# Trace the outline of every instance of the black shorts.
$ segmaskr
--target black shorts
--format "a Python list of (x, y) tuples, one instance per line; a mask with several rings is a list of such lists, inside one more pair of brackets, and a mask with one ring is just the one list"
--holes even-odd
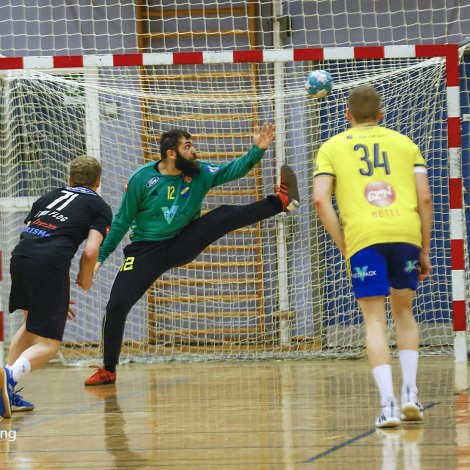
[(69, 274), (41, 260), (19, 256), (12, 256), (10, 264), (11, 283), (11, 289), (9, 303), (10, 314), (18, 309), (27, 310), (26, 330), (31, 333), (43, 337), (61, 341), (63, 336), (68, 312), (70, 296), (70, 283)]

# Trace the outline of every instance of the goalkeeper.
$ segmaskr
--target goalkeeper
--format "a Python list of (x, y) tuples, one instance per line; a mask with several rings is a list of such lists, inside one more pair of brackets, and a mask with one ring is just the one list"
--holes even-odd
[(211, 188), (243, 177), (259, 162), (274, 139), (274, 126), (265, 124), (260, 128), (255, 125), (252, 148), (245, 155), (221, 166), (199, 161), (190, 134), (181, 130), (172, 130), (161, 135), (160, 140), (161, 160), (144, 165), (130, 177), (107, 238), (100, 249), (96, 271), (115, 249), (130, 227), (131, 243), (124, 248), (124, 260), (112, 287), (103, 322), (104, 364), (84, 382), (86, 386), (112, 384), (116, 381), (116, 368), (119, 358), (127, 316), (132, 307), (161, 275), (173, 267), (181, 266), (193, 260), (209, 245), (229, 232), (273, 216), (281, 212), (293, 210), (300, 204), (296, 178), (289, 166), (283, 165), (281, 169), (281, 185), (277, 194), (248, 205), (223, 205), (200, 217), (202, 201)]

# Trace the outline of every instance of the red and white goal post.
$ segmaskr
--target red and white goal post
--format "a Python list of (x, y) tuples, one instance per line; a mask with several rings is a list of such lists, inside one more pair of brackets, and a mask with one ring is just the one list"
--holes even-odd
[[(3, 177), (0, 196), (1, 238), (4, 265), (19, 236), (22, 219), (30, 204), (40, 193), (66, 180), (69, 160), (82, 151), (99, 158), (103, 165), (102, 196), (117, 210), (122, 188), (130, 174), (145, 162), (158, 157), (158, 134), (173, 127), (185, 128), (192, 134), (201, 159), (224, 163), (250, 148), (252, 124), (272, 120), (276, 126), (276, 144), (264, 157), (260, 167), (246, 177), (209, 193), (203, 210), (209, 210), (221, 204), (244, 204), (271, 193), (280, 165), (287, 161), (297, 171), (303, 203), (298, 211), (228, 235), (186, 267), (175, 269), (163, 276), (131, 312), (126, 327), (123, 359), (149, 361), (164, 358), (233, 358), (347, 356), (363, 353), (363, 331), (361, 317), (351, 293), (343, 261), (317, 220), (311, 200), (312, 172), (315, 151), (324, 140), (345, 128), (344, 110), (348, 91), (359, 84), (371, 83), (384, 96), (385, 125), (407, 134), (418, 144), (427, 159), (436, 212), (432, 251), (434, 274), (419, 289), (416, 308), (424, 352), (453, 351), (457, 362), (467, 361), (467, 325), (465, 263), (466, 244), (462, 181), (458, 45), (427, 45), (317, 48), (37, 57), (0, 57), (3, 143), (2, 161)], [(72, 288), (78, 317), (67, 325), (63, 351), (63, 358), (88, 361), (99, 355), (100, 325), (112, 282), (122, 260), (120, 248), (104, 265), (92, 291), (85, 295)], [(334, 76), (333, 94), (322, 100), (307, 99), (304, 86), (305, 76), (313, 69), (326, 69)], [(9, 339), (21, 320), (8, 318), (5, 330)], [(8, 274), (2, 284), (2, 298), (8, 295)]]

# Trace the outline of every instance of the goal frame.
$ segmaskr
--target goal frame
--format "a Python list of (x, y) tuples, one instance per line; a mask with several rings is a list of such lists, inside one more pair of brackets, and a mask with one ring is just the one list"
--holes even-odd
[(452, 293), (452, 319), (454, 335), (454, 352), (455, 362), (467, 362), (466, 316), (467, 312), (465, 293), (465, 212), (463, 198), (463, 187), (461, 149), (461, 127), (459, 49), (458, 44), (430, 44), (425, 45), (358, 46), (354, 47), (292, 48), (254, 50), (208, 51), (150, 53), (86, 55), (54, 56), (0, 57), (0, 70), (37, 69), (73, 69), (103, 67), (197, 64), (249, 63), (277, 63), (284, 62), (353, 59), (357, 60), (407, 58), (433, 58), (440, 57), (445, 59), (447, 122), (447, 146), (449, 158), (449, 176), (448, 189), (450, 213), (450, 250)]

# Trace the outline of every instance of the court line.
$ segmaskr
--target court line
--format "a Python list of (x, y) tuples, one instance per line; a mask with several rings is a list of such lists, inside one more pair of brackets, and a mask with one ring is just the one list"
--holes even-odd
[[(311, 463), (319, 460), (341, 449), (346, 447), (367, 437), (375, 433), (377, 428), (374, 428), (369, 430), (346, 441), (336, 445), (318, 454), (313, 456), (306, 460), (302, 462), (304, 464)], [(425, 406), (424, 409), (425, 410), (432, 408), (441, 403), (442, 402), (435, 402)]]

